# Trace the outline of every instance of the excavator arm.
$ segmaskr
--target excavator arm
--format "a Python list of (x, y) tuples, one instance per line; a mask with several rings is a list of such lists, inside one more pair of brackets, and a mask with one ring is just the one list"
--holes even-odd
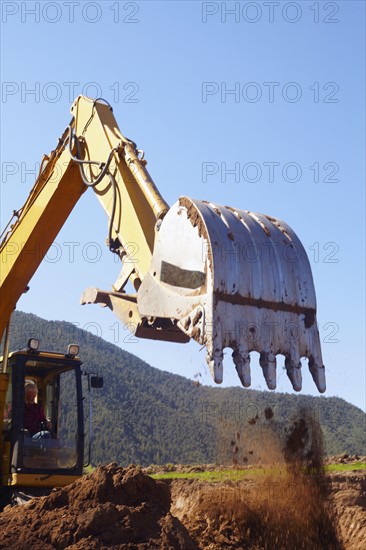
[[(168, 210), (168, 206), (158, 192), (145, 167), (146, 162), (142, 158), (134, 143), (123, 136), (119, 130), (110, 106), (101, 101), (94, 101), (79, 96), (70, 110), (73, 116), (69, 126), (63, 133), (55, 150), (42, 161), (40, 174), (23, 208), (14, 213), (15, 221), (11, 220), (3, 234), (0, 248), (1, 264), (0, 296), (1, 300), (1, 337), (8, 319), (18, 300), (77, 202), (88, 187), (92, 188), (109, 218), (108, 247), (122, 259), (121, 273), (113, 289), (121, 292), (129, 279), (137, 289), (148, 271), (151, 261), (157, 223)], [(136, 318), (136, 297), (124, 297), (123, 307), (118, 307), (122, 300), (116, 300), (113, 292), (103, 296), (110, 306), (118, 310), (124, 321), (137, 328), (140, 320)], [(187, 342), (187, 337), (182, 334), (180, 338)]]
[[(276, 354), (284, 355), (287, 373), (295, 390), (301, 391), (301, 357), (308, 358), (310, 371), (319, 391), (325, 392), (325, 380), (316, 315), (316, 300), (310, 265), (304, 248), (292, 229), (283, 222), (271, 217), (182, 196), (170, 209), (155, 186), (147, 170), (143, 152), (137, 149), (136, 144), (122, 135), (115, 120), (110, 106), (99, 100), (94, 101), (81, 96), (73, 103), (71, 123), (62, 136), (56, 149), (43, 161), (39, 176), (24, 207), (16, 215), (16, 219), (3, 236), (0, 251), (1, 273), (0, 289), (1, 309), (1, 335), (18, 300), (77, 201), (88, 187), (92, 187), (109, 219), (108, 247), (121, 258), (121, 271), (111, 290), (87, 289), (81, 299), (82, 303), (97, 303), (106, 305), (139, 337), (174, 341), (183, 343), (193, 339), (207, 348), (206, 358), (214, 379), (219, 384), (223, 378), (223, 349), (231, 348), (234, 363), (243, 386), (250, 386), (250, 353), (257, 350), (265, 379), (270, 390), (276, 388)], [(124, 290), (129, 280), (136, 291), (129, 294)]]

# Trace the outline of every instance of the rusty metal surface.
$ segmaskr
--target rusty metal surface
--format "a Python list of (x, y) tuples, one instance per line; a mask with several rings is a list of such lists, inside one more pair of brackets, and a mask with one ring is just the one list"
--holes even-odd
[[(215, 381), (220, 384), (223, 378), (223, 350), (230, 347), (233, 351), (233, 360), (243, 386), (250, 386), (250, 352), (257, 351), (260, 355), (260, 363), (268, 388), (276, 388), (276, 355), (284, 355), (287, 373), (295, 390), (301, 390), (301, 357), (308, 358), (310, 371), (320, 392), (325, 391), (325, 380), (319, 336), (316, 320), (316, 298), (310, 265), (305, 251), (297, 236), (287, 224), (272, 217), (182, 197), (169, 211), (162, 223), (156, 241), (151, 267), (137, 294), (138, 309), (141, 316), (153, 316), (175, 319), (183, 332), (207, 348), (207, 361)], [(169, 273), (178, 275), (170, 280), (166, 277), (168, 263)], [(194, 280), (187, 281), (190, 273), (194, 274)], [(179, 275), (184, 283), (179, 287)]]

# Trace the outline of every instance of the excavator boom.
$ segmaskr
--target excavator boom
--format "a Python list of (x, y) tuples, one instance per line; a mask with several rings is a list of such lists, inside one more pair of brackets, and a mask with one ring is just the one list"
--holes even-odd
[[(154, 184), (147, 170), (143, 152), (120, 132), (110, 106), (99, 100), (94, 101), (81, 96), (73, 103), (71, 123), (60, 139), (57, 147), (45, 161), (29, 198), (1, 243), (0, 258), (2, 269), (0, 288), (1, 334), (18, 299), (74, 206), (87, 187), (92, 187), (109, 219), (108, 246), (121, 260), (121, 271), (110, 292), (91, 287), (84, 292), (80, 302), (106, 304), (137, 336), (185, 343), (192, 339), (207, 348), (207, 361), (216, 383), (223, 381), (223, 353), (225, 348), (231, 348), (234, 363), (242, 384), (250, 387), (250, 351), (259, 352), (259, 360), (268, 388), (276, 388), (276, 355), (283, 354), (288, 375), (295, 391), (301, 391), (301, 357), (307, 357), (312, 376), (319, 391), (325, 392), (325, 380), (316, 315), (316, 300), (311, 270), (305, 250), (293, 230), (283, 222), (272, 217), (184, 197), (169, 208)], [(128, 280), (136, 291), (129, 295), (125, 290)]]
[(1, 236), (0, 251), (1, 264), (0, 283), (0, 339), (17, 302), (77, 202), (88, 187), (92, 187), (109, 219), (108, 247), (121, 258), (123, 267), (117, 283), (120, 291), (129, 279), (137, 288), (150, 266), (154, 244), (156, 223), (168, 210), (168, 206), (159, 193), (146, 170), (144, 160), (139, 158), (141, 153), (133, 142), (127, 139), (120, 133), (110, 106), (101, 101), (95, 101), (79, 96), (71, 108), (72, 120), (60, 138), (56, 149), (43, 159), (39, 175), (24, 206), (14, 214), (15, 222), (9, 224)]

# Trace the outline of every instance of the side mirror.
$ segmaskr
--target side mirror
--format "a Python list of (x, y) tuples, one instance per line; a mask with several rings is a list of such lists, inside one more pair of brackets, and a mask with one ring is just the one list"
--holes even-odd
[(95, 376), (91, 376), (90, 381), (91, 387), (94, 388), (103, 388), (104, 382), (103, 377), (97, 375)]

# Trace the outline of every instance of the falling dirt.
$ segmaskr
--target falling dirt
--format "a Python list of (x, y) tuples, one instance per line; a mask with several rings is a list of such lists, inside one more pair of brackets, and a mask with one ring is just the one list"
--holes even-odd
[[(142, 470), (134, 465), (124, 469), (114, 464), (100, 467), (68, 487), (54, 490), (49, 496), (34, 499), (24, 506), (12, 508), (8, 506), (0, 516), (0, 549), (5, 550), (53, 550), (156, 549), (207, 550), (238, 549), (261, 550), (359, 550), (366, 545), (366, 482), (364, 471), (324, 474), (321, 433), (318, 424), (304, 411), (278, 436), (272, 412), (266, 409), (264, 426), (257, 417), (248, 423), (249, 429), (259, 428), (261, 444), (257, 449), (252, 441), (248, 444), (248, 431), (233, 433), (228, 440), (228, 454), (237, 471), (244, 470), (245, 474), (240, 480), (213, 482), (196, 479), (175, 479), (156, 481), (146, 474), (167, 470), (194, 473), (224, 471), (224, 466), (207, 465), (158, 467)], [(332, 461), (342, 464), (366, 460), (343, 455)], [(244, 452), (248, 465), (237, 465), (242, 462)]]
[[(239, 548), (284, 550), (290, 548), (301, 550), (341, 549), (329, 511), (326, 506), (327, 490), (322, 470), (322, 448), (317, 449), (317, 441), (313, 436), (317, 431), (305, 414), (301, 415), (289, 428), (282, 439), (278, 437), (275, 424), (261, 424), (258, 415), (249, 419), (247, 429), (236, 433), (230, 442), (230, 452), (235, 466), (252, 458), (262, 464), (254, 477), (233, 484), (227, 483), (209, 486), (204, 484), (194, 490), (194, 497), (190, 497), (190, 483), (185, 480), (172, 486), (172, 512), (189, 530), (199, 547), (211, 550), (227, 548)], [(303, 465), (316, 467), (315, 476), (306, 475)], [(265, 415), (267, 422), (273, 418), (272, 410), (268, 408)], [(254, 428), (259, 436), (255, 439), (247, 436)], [(247, 446), (247, 456), (242, 455)]]

